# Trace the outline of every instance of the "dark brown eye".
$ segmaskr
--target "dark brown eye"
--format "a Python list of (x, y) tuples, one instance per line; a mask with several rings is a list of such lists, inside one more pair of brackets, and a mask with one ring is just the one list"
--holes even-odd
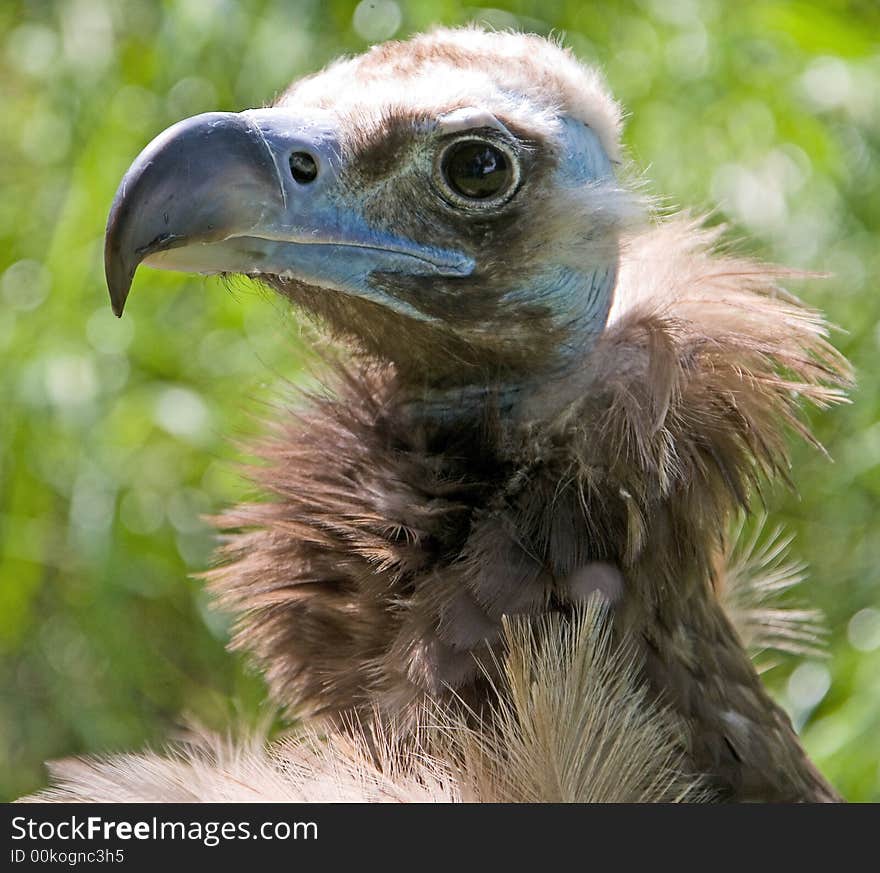
[(476, 139), (463, 139), (452, 143), (441, 154), (438, 168), (440, 181), (454, 203), (475, 208), (493, 206), (506, 201), (514, 191), (518, 177), (518, 168), (513, 154), (506, 149), (486, 140)]

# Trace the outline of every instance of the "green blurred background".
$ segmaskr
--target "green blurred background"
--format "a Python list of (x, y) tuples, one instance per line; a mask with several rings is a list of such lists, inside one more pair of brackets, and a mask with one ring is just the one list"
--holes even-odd
[(164, 0), (5, 0), (0, 7), (0, 144), (0, 797), (11, 798), (45, 783), (42, 761), (71, 754), (136, 748), (170, 738), (186, 714), (217, 728), (260, 718), (264, 693), (260, 679), (224, 650), (228, 623), (210, 611), (194, 574), (209, 564), (213, 537), (199, 517), (249, 493), (234, 468), (241, 451), (228, 439), (246, 437), (303, 364), (302, 337), (296, 318), (256, 286), (143, 271), (123, 321), (112, 318), (102, 277), (102, 235), (106, 212), (123, 171), (149, 138), (179, 118), (212, 109), (233, 110), (264, 104), (291, 79), (338, 55), (439, 23), (480, 22), (562, 35), (581, 57), (599, 62), (630, 115), (625, 142), (668, 205), (715, 206), (754, 252), (794, 266), (832, 272), (835, 278), (795, 289), (844, 329), (834, 339), (856, 365), (860, 384), (852, 406), (812, 418), (835, 463), (799, 446), (794, 457), (799, 497), (776, 488), (767, 500), (773, 516), (796, 534), (795, 553), (811, 566), (804, 597), (825, 611), (831, 632), (827, 659), (784, 659), (767, 676), (823, 770), (851, 800), (880, 800), (880, 288), (880, 6), (875, 0), (802, 3), (675, 0), (462, 3), (455, 0)]

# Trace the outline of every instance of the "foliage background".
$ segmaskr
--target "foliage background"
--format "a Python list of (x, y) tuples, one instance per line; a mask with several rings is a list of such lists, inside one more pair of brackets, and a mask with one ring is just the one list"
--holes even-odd
[(213, 538), (198, 517), (248, 493), (233, 464), (240, 451), (227, 440), (256, 431), (255, 419), (303, 365), (302, 341), (295, 317), (254, 286), (143, 271), (124, 320), (112, 319), (102, 278), (102, 226), (117, 183), (132, 158), (157, 132), (182, 117), (211, 109), (235, 110), (264, 103), (293, 77), (394, 34), (474, 20), (562, 35), (579, 55), (602, 63), (614, 91), (631, 112), (625, 141), (667, 203), (719, 208), (751, 250), (794, 266), (833, 272), (832, 281), (808, 283), (796, 290), (845, 329), (835, 339), (857, 366), (860, 384), (851, 407), (812, 418), (835, 463), (799, 446), (794, 455), (799, 496), (775, 490), (767, 500), (773, 516), (796, 535), (795, 551), (812, 569), (803, 594), (826, 612), (831, 633), (828, 659), (783, 661), (767, 675), (824, 772), (853, 800), (880, 800), (880, 293), (880, 7), (874, 0), (724, 3), (720, 0), (631, 0), (624, 2), (493, 0), (497, 9), (450, 0), (112, 0), (6, 0), (0, 7), (0, 148), (0, 791), (8, 799), (44, 784), (43, 760), (78, 753), (135, 748), (171, 737), (185, 713), (217, 727), (257, 717), (264, 699), (261, 681), (224, 650), (227, 622), (210, 612), (198, 582), (187, 576), (208, 565)]

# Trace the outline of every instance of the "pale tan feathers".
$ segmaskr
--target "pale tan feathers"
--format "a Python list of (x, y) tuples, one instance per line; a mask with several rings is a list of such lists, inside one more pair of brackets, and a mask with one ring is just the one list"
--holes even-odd
[(711, 794), (701, 786), (699, 777), (687, 772), (682, 746), (685, 730), (674, 714), (653, 703), (647, 688), (638, 679), (638, 658), (632, 649), (613, 641), (609, 615), (602, 598), (593, 596), (574, 622), (552, 614), (532, 623), (523, 620), (509, 621), (506, 627), (507, 652), (499, 673), (497, 700), (491, 720), (492, 729), (460, 731), (453, 736), (457, 759), (462, 759), (474, 800), (489, 802), (673, 802), (707, 799)]
[(723, 556), (718, 578), (718, 595), (727, 613), (753, 658), (763, 664), (763, 655), (767, 652), (814, 656), (822, 655), (825, 630), (821, 613), (791, 599), (790, 594), (806, 579), (806, 565), (789, 557), (792, 539), (778, 527), (766, 532), (766, 518), (761, 518), (747, 531), (742, 521), (735, 529)]
[(572, 624), (549, 617), (534, 627), (523, 621), (507, 623), (507, 653), (502, 661), (498, 709), (479, 724), (459, 707), (425, 706), (418, 731), (400, 732), (374, 724), (368, 740), (362, 733), (337, 732), (325, 737), (308, 729), (271, 744), (258, 737), (233, 740), (201, 735), (162, 754), (146, 753), (64, 761), (51, 765), (52, 787), (29, 799), (42, 802), (202, 802), (675, 802), (708, 798), (698, 779), (684, 771), (678, 740), (682, 729), (672, 714), (656, 707), (635, 678), (633, 653), (612, 643), (605, 608), (595, 597)]

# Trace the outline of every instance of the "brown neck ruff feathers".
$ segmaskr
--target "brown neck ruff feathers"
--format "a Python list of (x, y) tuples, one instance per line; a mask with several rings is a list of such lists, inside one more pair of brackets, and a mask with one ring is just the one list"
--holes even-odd
[(833, 800), (837, 797), (806, 758), (787, 718), (767, 695), (717, 595), (724, 582), (724, 530), (766, 478), (787, 475), (786, 430), (811, 438), (797, 415), (800, 399), (822, 407), (838, 401), (850, 375), (846, 363), (827, 342), (824, 320), (778, 287), (785, 271), (712, 252), (716, 235), (685, 219), (672, 219), (622, 242), (620, 277), (609, 325), (580, 367), (554, 381), (522, 389), (512, 412), (491, 394), (452, 422), (432, 414), (389, 364), (365, 356), (349, 366), (335, 366), (334, 392), (308, 398), (257, 451), (266, 463), (254, 475), (274, 501), (241, 506), (219, 518), (222, 527), (236, 530), (223, 549), (225, 564), (209, 575), (222, 605), (240, 615), (234, 646), (254, 654), (279, 702), (338, 721), (373, 716), (395, 724), (415, 720), (425, 699), (460, 699), (478, 716), (494, 711), (504, 616), (570, 615), (596, 592), (610, 605), (614, 637), (632, 649), (639, 673), (654, 697), (680, 721), (683, 765), (720, 798), (744, 800)]

